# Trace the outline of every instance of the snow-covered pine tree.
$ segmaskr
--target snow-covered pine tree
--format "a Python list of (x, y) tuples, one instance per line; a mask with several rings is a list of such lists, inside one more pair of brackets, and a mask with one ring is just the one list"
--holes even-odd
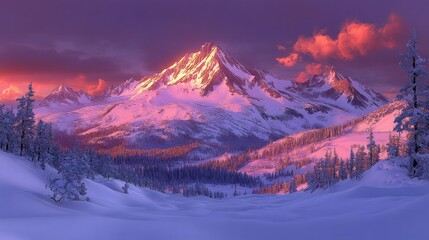
[(89, 157), (86, 151), (83, 151), (78, 148), (76, 148), (72, 150), (74, 153), (77, 159), (78, 163), (78, 171), (82, 176), (87, 177), (93, 177), (91, 176), (90, 175), (91, 167)]
[(289, 193), (292, 193), (297, 192), (297, 185), (295, 177), (291, 179), (289, 189)]
[(380, 144), (377, 144), (376, 147), (375, 151), (376, 150), (374, 157), (375, 156), (375, 162), (376, 164), (379, 160), (380, 162), (380, 154), (382, 150), (382, 148)]
[(326, 188), (332, 184), (333, 180), (331, 168), (331, 154), (330, 154), (322, 161), (321, 162), (322, 164), (320, 170), (321, 168), (320, 177), (320, 181), (319, 186), (322, 188)]
[(339, 172), (339, 176), (340, 180), (344, 180), (347, 179), (347, 171), (345, 162), (342, 160), (340, 161)]
[(90, 179), (94, 179), (97, 174), (99, 174), (99, 169), (103, 166), (100, 166), (104, 163), (101, 161), (100, 160), (100, 156), (94, 151), (90, 150), (86, 150), (84, 154), (85, 154), (88, 160), (90, 166), (87, 172), (86, 177), (88, 177)]
[(5, 131), (3, 130), (5, 126), (4, 127), (5, 123), (4, 119), (4, 107), (6, 107), (2, 104), (0, 104), (0, 149), (3, 149), (3, 147), (5, 144), (6, 140)]
[(67, 200), (79, 200), (81, 195), (82, 196), (86, 195), (86, 190), (87, 190), (83, 181), (85, 175), (83, 169), (86, 168), (79, 165), (83, 162), (80, 161), (78, 151), (73, 150), (61, 157), (61, 165), (58, 170), (60, 176), (55, 178), (49, 179), (48, 187), (52, 190), (53, 194), (52, 199), (57, 202)]
[[(309, 171), (305, 176), (307, 184), (307, 189), (305, 190), (310, 190), (312, 192), (316, 190), (318, 186), (317, 185), (316, 179), (315, 176), (315, 172), (311, 173)], [(289, 192), (289, 187), (288, 190)]]
[(5, 109), (5, 105), (1, 104), (0, 107), (0, 149), (3, 150), (6, 145), (7, 141), (7, 137), (6, 132), (7, 132), (8, 124), (9, 124), (6, 119)]
[(350, 148), (350, 156), (348, 165), (349, 169), (348, 168), (349, 172), (350, 179), (354, 179), (356, 178), (356, 174), (355, 170), (356, 166), (355, 155), (353, 151), (353, 148)]
[(33, 110), (34, 94), (32, 84), (30, 82), (28, 92), (22, 97), (17, 99), (18, 103), (15, 127), (19, 140), (19, 153), (21, 156), (25, 153), (27, 154), (31, 154), (32, 147), (31, 149), (32, 142), (34, 135), (34, 130), (35, 118)]
[(53, 144), (50, 149), (50, 153), (51, 157), (49, 163), (50, 165), (56, 169), (60, 169), (59, 168), (61, 164), (61, 151), (60, 147), (57, 144)]
[(14, 113), (12, 108), (6, 108), (4, 112), (4, 116), (3, 120), (5, 121), (5, 127), (3, 130), (5, 131), (6, 141), (6, 145), (4, 146), (4, 150), (8, 152), (13, 152), (16, 150), (17, 142), (17, 138), (16, 134), (14, 130), (14, 125), (16, 117)]
[(116, 174), (116, 169), (113, 163), (113, 160), (111, 156), (109, 155), (98, 155), (98, 162), (99, 160), (97, 167), (98, 165), (96, 172), (104, 177), (108, 179), (115, 176)]
[(387, 150), (388, 158), (391, 159), (395, 158), (399, 156), (399, 141), (398, 136), (392, 135), (391, 131), (389, 134), (389, 141), (387, 144)]
[(368, 164), (367, 168), (368, 168), (374, 165), (379, 159), (379, 148), (374, 139), (374, 136), (372, 128), (370, 128), (369, 135), (367, 138), (369, 141), (368, 145), (367, 143), (368, 155)]
[(365, 148), (362, 144), (362, 146), (359, 146), (355, 157), (355, 178), (358, 178), (368, 169), (367, 164), (367, 153), (365, 152)]
[(338, 182), (339, 178), (337, 171), (338, 171), (339, 161), (339, 157), (336, 151), (336, 149), (334, 149), (334, 153), (332, 159), (332, 166), (333, 180), (334, 182)]
[[(237, 190), (237, 186), (238, 185), (234, 184), (234, 190), (233, 195), (234, 197), (239, 195), (239, 192)], [(279, 188), (280, 190), (280, 184), (278, 180), (276, 180), (276, 182), (273, 187), (278, 191)], [(277, 192), (272, 192), (275, 193)]]
[(45, 165), (47, 161), (51, 162), (52, 158), (52, 149), (54, 144), (53, 141), (52, 131), (52, 127), (51, 125), (46, 123), (41, 120), (40, 119), (36, 126), (36, 132), (34, 144), (34, 153), (35, 157), (39, 162), (42, 169), (45, 169)]
[[(401, 54), (402, 59), (401, 66), (406, 72), (410, 81), (401, 91), (397, 98), (406, 102), (407, 106), (403, 109), (401, 113), (395, 120), (396, 125), (394, 130), (400, 132), (404, 131), (408, 133), (408, 147), (410, 155), (421, 153), (427, 150), (428, 146), (426, 140), (429, 133), (429, 111), (428, 96), (429, 98), (428, 86), (424, 84), (422, 80), (428, 76), (428, 74), (425, 68), (426, 60), (419, 56), (418, 51), (418, 42), (415, 31), (414, 31), (406, 46), (407, 51)], [(416, 176), (417, 168), (419, 167), (416, 158), (412, 158), (411, 168), (410, 166), (412, 176)]]

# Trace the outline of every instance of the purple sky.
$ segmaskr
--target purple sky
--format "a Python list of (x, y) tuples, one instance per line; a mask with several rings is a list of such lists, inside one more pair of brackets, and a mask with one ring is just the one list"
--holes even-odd
[[(219, 0), (215, 1), (141, 0), (120, 1), (116, 0), (77, 0), (69, 1), (55, 0), (33, 1), (11, 0), (0, 2), (0, 99), (14, 96), (13, 92), (23, 87), (30, 81), (34, 82), (39, 95), (46, 95), (56, 84), (65, 83), (75, 88), (94, 89), (101, 78), (109, 84), (117, 84), (131, 77), (138, 77), (159, 71), (171, 64), (186, 52), (195, 51), (205, 42), (213, 41), (247, 66), (265, 69), (286, 78), (293, 78), (310, 63), (336, 66), (339, 70), (384, 93), (394, 92), (403, 85), (405, 76), (398, 66), (399, 55), (412, 28), (416, 28), (421, 44), (421, 56), (429, 58), (429, 0), (400, 1), (384, 0), (337, 1), (327, 0), (271, 1)], [(392, 13), (400, 17), (406, 27), (397, 36), (397, 45), (388, 48), (374, 47), (364, 54), (358, 54), (351, 59), (335, 58), (314, 59), (308, 54), (303, 54), (300, 62), (287, 69), (275, 59), (288, 56), (299, 36), (310, 38), (313, 34), (323, 32), (334, 40), (345, 23), (356, 22), (371, 24), (378, 29), (383, 27)], [(278, 50), (279, 45), (284, 46), (287, 50)]]

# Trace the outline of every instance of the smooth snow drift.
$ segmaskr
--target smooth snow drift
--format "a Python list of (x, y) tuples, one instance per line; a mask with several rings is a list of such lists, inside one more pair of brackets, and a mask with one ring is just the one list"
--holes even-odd
[(303, 192), (285, 195), (249, 195), (220, 200), (215, 200), (203, 197), (185, 198), (177, 195), (165, 194), (131, 186), (128, 194), (123, 194), (120, 189), (123, 183), (115, 180), (108, 181), (98, 178), (94, 181), (86, 180), (90, 202), (83, 201), (56, 204), (48, 197), (51, 193), (45, 187), (46, 179), (56, 173), (52, 168), (42, 171), (30, 161), (0, 151), (0, 240), (18, 240), (37, 239), (50, 240), (101, 239), (105, 240), (114, 239), (205, 239), (276, 239), (280, 237), (286, 239), (384, 239), (394, 240), (411, 239), (416, 240), (429, 238), (429, 209), (426, 205), (429, 201), (429, 182), (410, 180), (406, 175), (406, 171), (399, 166), (403, 160), (381, 161), (366, 173), (360, 181), (344, 181), (328, 190), (313, 193)]

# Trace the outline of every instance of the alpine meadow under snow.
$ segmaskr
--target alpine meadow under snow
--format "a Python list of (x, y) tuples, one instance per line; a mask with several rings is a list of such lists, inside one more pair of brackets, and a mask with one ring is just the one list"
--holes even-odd
[(395, 100), (390, 101), (381, 94), (340, 73), (333, 67), (302, 82), (281, 79), (265, 71), (246, 67), (213, 43), (205, 43), (198, 52), (190, 53), (159, 73), (137, 80), (131, 79), (118, 86), (112, 86), (100, 94), (94, 95), (62, 85), (41, 101), (36, 101), (32, 82), (25, 94), (17, 100), (16, 108), (0, 104), (0, 239), (216, 239), (265, 239), (269, 238), (316, 239), (428, 239), (429, 197), (429, 87), (424, 81), (428, 76), (426, 60), (419, 56), (417, 36), (414, 32), (402, 54), (401, 65), (408, 77), (408, 83)]

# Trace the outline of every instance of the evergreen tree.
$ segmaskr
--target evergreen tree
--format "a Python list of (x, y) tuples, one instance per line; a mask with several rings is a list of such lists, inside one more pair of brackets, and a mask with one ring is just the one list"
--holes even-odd
[(355, 155), (352, 148), (350, 150), (349, 167), (349, 175), (351, 179), (355, 179), (356, 177), (356, 171), (355, 173), (356, 166)]
[[(406, 45), (407, 51), (401, 54), (402, 59), (401, 66), (406, 72), (410, 81), (401, 91), (400, 95), (398, 95), (398, 99), (403, 100), (407, 103), (407, 106), (403, 109), (401, 113), (395, 120), (396, 125), (394, 130), (400, 132), (405, 131), (409, 133), (408, 149), (410, 154), (416, 154), (424, 152), (427, 148), (428, 145), (426, 141), (429, 129), (428, 100), (428, 87), (421, 81), (428, 76), (425, 66), (426, 60), (419, 56), (418, 51), (418, 43), (416, 34), (414, 31), (411, 38)], [(418, 167), (418, 163), (415, 159), (417, 158), (412, 158), (411, 175), (416, 177), (416, 172)]]
[(342, 160), (341, 160), (339, 168), (339, 177), (342, 181), (343, 180), (347, 179), (347, 171), (345, 162)]
[(6, 141), (7, 141), (5, 132), (6, 124), (4, 117), (4, 110), (5, 106), (2, 104), (0, 104), (0, 149), (3, 149), (4, 145), (5, 147)]
[(289, 193), (292, 193), (297, 192), (297, 185), (295, 177), (291, 179), (289, 189)]
[(380, 153), (379, 147), (376, 143), (374, 139), (373, 131), (371, 127), (369, 134), (370, 135), (366, 138), (370, 141), (369, 142), (367, 145), (368, 153), (368, 168), (374, 165), (379, 159), (379, 151)]
[(336, 149), (334, 149), (334, 152), (332, 160), (333, 176), (332, 174), (333, 178), (333, 181), (337, 182), (339, 178), (337, 171), (338, 171), (339, 161), (339, 157), (336, 151)]
[(61, 157), (61, 165), (57, 172), (61, 175), (55, 178), (49, 179), (48, 187), (52, 190), (53, 194), (52, 199), (57, 202), (67, 200), (79, 200), (81, 195), (82, 196), (86, 195), (86, 190), (87, 190), (83, 181), (85, 174), (84, 174), (86, 166), (81, 166), (82, 162), (77, 151), (74, 150)]
[[(316, 178), (316, 174), (315, 172), (311, 173), (309, 171), (305, 176), (307, 183), (307, 190), (310, 190), (312, 192), (316, 190), (318, 188), (318, 184)], [(316, 167), (315, 168), (316, 170)]]
[(49, 124), (45, 123), (41, 120), (37, 123), (36, 130), (36, 134), (34, 144), (34, 151), (35, 157), (40, 163), (41, 168), (45, 170), (45, 165), (47, 161), (51, 162), (52, 158), (52, 149), (54, 144), (53, 141), (52, 130), (52, 126)]
[(317, 190), (315, 189), (320, 188), (324, 189), (334, 184), (336, 181), (333, 177), (332, 165), (332, 161), (330, 161), (330, 155), (328, 152), (326, 155), (325, 153), (325, 158), (320, 160), (320, 161), (315, 164), (313, 173), (306, 174), (306, 178), (308, 182), (308, 189), (312, 191)]
[(109, 155), (98, 155), (97, 162), (94, 168), (95, 172), (108, 179), (112, 178), (110, 177), (115, 177), (117, 170), (114, 165), (112, 157)]
[(77, 170), (81, 176), (82, 175), (84, 177), (92, 177), (90, 173), (91, 173), (91, 167), (89, 157), (87, 153), (88, 152), (81, 151), (80, 149), (76, 148), (72, 150), (72, 154), (77, 158), (77, 164), (78, 162)]
[[(234, 197), (239, 195), (239, 193), (237, 191), (237, 186), (238, 185), (234, 184), (234, 190), (233, 195)], [(274, 186), (277, 190), (278, 189), (280, 188), (280, 185), (278, 181), (276, 179), (276, 182)]]
[(330, 166), (330, 159), (328, 158), (324, 159), (326, 160), (321, 161), (321, 168), (319, 168), (321, 171), (319, 175), (319, 181), (320, 179), (319, 186), (322, 188), (327, 188), (330, 184), (332, 176), (332, 175), (329, 170), (330, 169), (329, 164)]
[(51, 158), (49, 160), (50, 165), (56, 169), (60, 169), (59, 168), (61, 164), (61, 151), (60, 147), (56, 144), (53, 144), (50, 148), (50, 152)]
[(359, 146), (357, 151), (356, 154), (355, 165), (356, 163), (355, 172), (355, 178), (358, 178), (368, 169), (367, 164), (367, 154), (365, 151), (365, 147), (363, 146)]
[(0, 149), (6, 151), (13, 151), (14, 149), (15, 144), (16, 140), (15, 131), (14, 133), (13, 125), (15, 121), (15, 116), (12, 110), (13, 109), (7, 109), (4, 105), (0, 105)]
[(388, 158), (391, 159), (395, 158), (399, 156), (399, 141), (400, 141), (398, 136), (392, 135), (391, 131), (389, 134), (389, 141), (387, 144), (387, 148)]
[(32, 142), (34, 135), (34, 126), (35, 122), (33, 108), (34, 96), (34, 92), (32, 87), (32, 83), (30, 83), (28, 92), (22, 97), (17, 99), (18, 103), (15, 127), (19, 138), (19, 153), (22, 157), (24, 153), (31, 154), (31, 148)]

